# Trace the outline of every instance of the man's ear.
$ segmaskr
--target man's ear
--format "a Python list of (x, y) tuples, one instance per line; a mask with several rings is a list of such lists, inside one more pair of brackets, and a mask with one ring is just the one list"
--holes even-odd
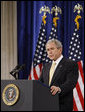
[(62, 55), (62, 48), (60, 48), (60, 52)]

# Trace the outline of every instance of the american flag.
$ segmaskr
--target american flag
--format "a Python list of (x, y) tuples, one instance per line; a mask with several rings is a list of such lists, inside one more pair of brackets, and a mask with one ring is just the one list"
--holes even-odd
[(69, 59), (73, 59), (72, 60), (77, 62), (78, 64), (79, 72), (79, 76), (76, 87), (74, 88), (73, 93), (73, 110), (76, 111), (83, 111), (84, 109), (84, 79), (83, 64), (82, 58), (81, 47), (80, 41), (79, 38), (80, 40), (79, 33), (79, 29), (78, 31), (75, 27), (75, 30), (73, 34), (70, 42), (69, 51)]
[(29, 76), (29, 80), (38, 80), (41, 74), (42, 69), (42, 65), (44, 62), (48, 62), (47, 54), (46, 51), (45, 47), (46, 43), (46, 35), (45, 24), (42, 22), (44, 21), (42, 21), (40, 30), (38, 39), (36, 47), (36, 49), (33, 61), (31, 68), (31, 71)]
[[(31, 71), (29, 76), (29, 80), (38, 80), (41, 74), (42, 69), (43, 65), (43, 63), (48, 63), (49, 62), (50, 64), (51, 60), (48, 58), (47, 53), (45, 47), (46, 43), (46, 39), (47, 41), (46, 37), (45, 24), (42, 22), (39, 35), (38, 39), (35, 53), (33, 61), (31, 68)], [(52, 27), (49, 37), (49, 39), (56, 38), (57, 38), (57, 33), (56, 28), (53, 23)]]
[(49, 36), (49, 40), (54, 38), (57, 39), (57, 29), (53, 23), (52, 28)]

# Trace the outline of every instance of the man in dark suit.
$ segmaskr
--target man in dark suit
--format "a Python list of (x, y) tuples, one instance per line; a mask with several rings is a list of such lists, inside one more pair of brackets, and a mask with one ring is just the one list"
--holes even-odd
[[(48, 56), (52, 61), (53, 59), (52, 63), (48, 63), (44, 64), (43, 65), (42, 73), (39, 80), (43, 82), (44, 84), (49, 85), (51, 90), (50, 90), (52, 94), (52, 95), (56, 95), (54, 94), (59, 93), (59, 99), (60, 111), (72, 111), (73, 109), (73, 90), (76, 85), (78, 78), (78, 67), (77, 63), (69, 59), (65, 59), (67, 58), (63, 57), (62, 52), (62, 45), (60, 41), (56, 39), (51, 39), (53, 40), (49, 40), (46, 45), (46, 49)], [(52, 64), (55, 63), (54, 65)]]

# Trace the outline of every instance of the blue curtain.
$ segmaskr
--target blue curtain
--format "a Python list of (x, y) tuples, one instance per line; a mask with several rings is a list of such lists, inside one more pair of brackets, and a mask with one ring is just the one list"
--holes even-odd
[[(81, 44), (82, 56), (83, 64), (84, 62), (84, 1), (17, 1), (17, 30), (18, 44), (18, 64), (26, 64), (26, 66), (24, 70), (19, 72), (19, 79), (27, 79), (29, 74), (30, 74), (31, 66), (35, 50), (38, 36), (42, 20), (43, 12), (41, 15), (39, 12), (40, 8), (45, 5), (49, 7), (50, 9), (56, 5), (62, 9), (62, 14), (59, 14), (58, 17), (60, 18), (57, 23), (58, 23), (57, 32), (58, 39), (62, 42), (63, 46), (63, 55), (66, 57), (68, 57), (68, 50), (71, 37), (73, 32), (74, 32), (74, 28), (75, 24), (74, 20), (77, 14), (73, 12), (74, 6), (78, 3), (82, 5), (83, 7), (83, 12), (81, 12), (82, 19), (78, 22), (80, 22), (80, 40)], [(47, 41), (52, 27), (52, 21), (53, 15), (47, 13), (46, 24), (46, 31)]]

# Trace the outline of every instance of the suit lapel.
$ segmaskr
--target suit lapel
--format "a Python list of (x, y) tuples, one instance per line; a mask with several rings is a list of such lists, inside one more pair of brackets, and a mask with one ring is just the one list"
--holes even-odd
[(47, 82), (49, 86), (49, 74), (52, 63), (53, 62), (49, 63), (47, 70)]
[(54, 73), (51, 83), (52, 84), (56, 77), (57, 75), (57, 80), (58, 78), (60, 75), (59, 75), (63, 66), (64, 58), (59, 62), (59, 63)]

